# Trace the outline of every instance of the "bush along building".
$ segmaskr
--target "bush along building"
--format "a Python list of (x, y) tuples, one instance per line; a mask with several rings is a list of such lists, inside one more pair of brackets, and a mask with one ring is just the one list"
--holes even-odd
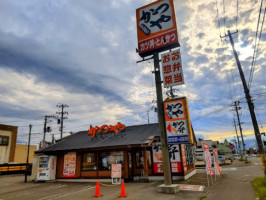
[[(121, 164), (122, 168), (122, 178), (128, 181), (135, 180), (163, 180), (162, 157), (160, 142), (159, 124), (149, 124), (130, 126), (126, 126), (118, 122), (116, 126), (105, 125), (93, 127), (91, 126), (89, 131), (82, 131), (61, 139), (55, 144), (35, 152), (35, 163), (37, 166), (33, 167), (35, 171), (32, 178), (36, 180), (71, 179), (111, 179), (111, 170), (113, 164)], [(172, 180), (182, 180), (187, 179), (196, 173), (194, 162), (194, 150), (195, 148), (193, 144), (172, 144), (168, 146), (171, 165)]]

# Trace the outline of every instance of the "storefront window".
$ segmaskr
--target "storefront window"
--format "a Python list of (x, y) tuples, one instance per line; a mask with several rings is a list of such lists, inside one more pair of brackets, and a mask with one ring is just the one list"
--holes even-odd
[(185, 145), (185, 149), (187, 166), (190, 166), (194, 164), (194, 154), (195, 156), (194, 150), (192, 145)]
[(111, 152), (103, 152), (99, 154), (99, 170), (111, 170), (112, 163), (113, 164), (121, 164), (123, 168), (123, 152), (121, 151), (113, 151)]
[[(143, 165), (144, 160), (143, 155), (143, 151), (136, 151), (136, 166), (137, 168), (141, 168), (145, 167)], [(151, 153), (150, 151), (146, 151), (147, 160), (148, 168), (151, 168)]]
[(82, 170), (94, 171), (97, 170), (96, 155), (95, 153), (84, 153), (83, 155)]

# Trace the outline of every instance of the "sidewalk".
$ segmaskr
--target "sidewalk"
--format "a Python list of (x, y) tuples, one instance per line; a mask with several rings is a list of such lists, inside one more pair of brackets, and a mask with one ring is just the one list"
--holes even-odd
[(237, 161), (239, 160), (234, 161), (232, 165), (223, 167), (223, 177), (221, 181), (214, 187), (210, 190), (207, 196), (206, 200), (214, 200), (212, 199), (219, 200), (254, 200), (256, 199), (252, 183), (255, 177), (263, 177), (264, 175), (261, 164), (259, 158), (250, 158), (251, 163), (247, 164), (243, 161)]

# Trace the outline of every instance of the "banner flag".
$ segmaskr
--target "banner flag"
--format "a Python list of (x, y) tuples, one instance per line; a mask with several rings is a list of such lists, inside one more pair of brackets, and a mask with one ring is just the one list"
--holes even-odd
[(213, 170), (212, 172), (212, 167), (211, 154), (210, 154), (208, 145), (206, 143), (202, 143), (202, 144), (204, 151), (206, 163), (206, 168), (207, 174), (213, 176), (214, 174)]

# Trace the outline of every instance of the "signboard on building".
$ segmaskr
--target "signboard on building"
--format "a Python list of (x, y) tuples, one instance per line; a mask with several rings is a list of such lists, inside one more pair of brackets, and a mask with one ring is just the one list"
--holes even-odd
[(164, 101), (164, 109), (165, 119), (166, 131), (168, 140), (168, 144), (178, 144), (191, 143), (195, 143), (191, 127), (187, 101), (186, 97), (181, 97), (183, 98), (172, 99), (174, 100), (168, 100)]
[(173, 0), (159, 0), (152, 3), (137, 9), (136, 12), (138, 41), (138, 45), (139, 55), (143, 57), (151, 55), (155, 51), (162, 51), (176, 47), (180, 46), (179, 43), (176, 23), (174, 5)]
[(118, 135), (118, 131), (120, 130), (124, 130), (125, 129), (125, 125), (119, 122), (115, 125), (106, 125), (106, 124), (99, 127), (100, 126), (95, 126), (94, 128), (91, 124), (89, 131), (88, 130), (88, 135), (89, 135), (93, 138), (95, 137), (96, 133), (99, 134), (104, 134), (110, 132), (112, 132), (116, 134), (117, 135)]
[[(172, 173), (178, 173), (182, 172), (181, 164), (181, 160), (180, 155), (179, 145), (175, 145), (171, 144), (169, 145), (168, 145), (170, 161), (171, 161), (171, 169)], [(158, 144), (153, 145), (153, 150), (152, 148), (153, 154), (153, 159), (154, 173), (163, 173), (162, 164), (163, 166), (161, 145), (157, 143)]]
[(162, 68), (163, 78), (164, 87), (167, 88), (167, 87), (179, 85), (184, 84), (184, 79), (182, 67), (181, 58), (180, 49), (178, 49), (173, 51), (165, 53), (161, 55)]
[(64, 162), (63, 177), (75, 177), (76, 165), (76, 152), (70, 152), (64, 155)]
[(185, 173), (188, 171), (187, 166), (187, 162), (185, 149), (185, 145), (183, 144), (181, 144), (181, 154), (182, 162), (184, 170), (184, 174)]

